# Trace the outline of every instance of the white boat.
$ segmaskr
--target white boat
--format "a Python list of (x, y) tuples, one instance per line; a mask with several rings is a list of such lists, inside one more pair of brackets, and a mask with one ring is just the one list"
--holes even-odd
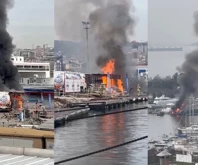
[(163, 108), (161, 111), (164, 113), (169, 113), (173, 110), (169, 107), (165, 107), (167, 108)]
[(174, 105), (174, 103), (169, 103), (165, 105), (165, 109), (164, 107), (161, 111), (165, 113), (169, 113), (172, 112), (172, 108)]
[(198, 135), (198, 125), (190, 125), (192, 126), (182, 128), (178, 128), (178, 131), (181, 135), (181, 133), (184, 134), (196, 134), (197, 133)]
[(163, 94), (161, 97), (157, 97), (155, 98), (153, 103), (157, 105), (162, 105), (166, 106), (167, 104), (174, 103), (178, 100), (177, 98), (171, 99), (173, 98), (165, 97)]

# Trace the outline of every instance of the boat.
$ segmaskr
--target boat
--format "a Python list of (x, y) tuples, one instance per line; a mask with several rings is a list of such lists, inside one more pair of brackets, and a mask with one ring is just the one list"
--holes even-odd
[(177, 98), (173, 98), (173, 99), (169, 97), (165, 97), (163, 94), (161, 97), (157, 97), (155, 98), (153, 103), (157, 105), (165, 106), (172, 103), (173, 105), (178, 99)]
[(172, 110), (171, 107), (167, 107), (165, 108), (164, 108), (161, 110), (162, 112), (168, 114), (169, 112), (170, 114)]
[(161, 112), (157, 112), (157, 116), (164, 116), (164, 112), (160, 111)]
[(172, 144), (170, 143), (166, 143), (162, 141), (162, 142), (155, 143), (154, 146), (155, 148), (162, 149), (168, 148), (172, 146)]
[(178, 133), (181, 134), (196, 134), (197, 133), (198, 135), (198, 125), (192, 125), (188, 127), (178, 128)]

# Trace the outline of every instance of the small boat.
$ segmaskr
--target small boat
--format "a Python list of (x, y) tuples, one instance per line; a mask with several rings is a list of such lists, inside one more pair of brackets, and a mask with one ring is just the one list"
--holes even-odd
[(167, 143), (161, 142), (157, 142), (159, 143), (155, 143), (154, 146), (157, 148), (162, 148), (160, 149), (164, 148), (168, 148), (172, 146), (172, 145)]
[(157, 116), (164, 116), (164, 112), (160, 111), (161, 112), (157, 112)]
[(181, 134), (196, 134), (197, 133), (198, 135), (198, 125), (192, 125), (188, 127), (178, 128), (178, 133)]
[(151, 140), (147, 143), (152, 144), (154, 144), (158, 142), (159, 141), (153, 140)]

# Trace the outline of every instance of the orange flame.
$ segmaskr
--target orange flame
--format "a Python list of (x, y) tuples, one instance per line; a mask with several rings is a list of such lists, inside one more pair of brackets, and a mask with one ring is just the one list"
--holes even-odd
[(107, 88), (107, 77), (106, 76), (102, 76), (102, 83), (106, 85)]
[(117, 86), (116, 85), (115, 80), (113, 79), (111, 79), (111, 87)]
[(119, 90), (123, 93), (124, 92), (123, 85), (121, 84), (123, 84), (121, 79), (118, 79), (117, 83)]
[(112, 74), (114, 71), (114, 67), (115, 61), (113, 59), (109, 61), (101, 70), (104, 74), (109, 74), (107, 73)]
[[(114, 72), (115, 68), (115, 60), (111, 59), (101, 70), (104, 74), (112, 74)], [(123, 93), (124, 91), (123, 87), (123, 83), (121, 79), (118, 79), (117, 82), (117, 86), (119, 90)], [(106, 76), (102, 76), (102, 83), (107, 85), (107, 78)], [(112, 79), (111, 82), (111, 86), (115, 86), (116, 85), (115, 80)]]
[(176, 113), (180, 112), (180, 109), (178, 107), (176, 110)]

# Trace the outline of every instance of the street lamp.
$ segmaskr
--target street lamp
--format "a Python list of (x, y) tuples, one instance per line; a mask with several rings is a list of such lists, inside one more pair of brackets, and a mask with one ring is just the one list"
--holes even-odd
[(89, 73), (89, 59), (88, 46), (88, 30), (90, 29), (90, 25), (89, 27), (90, 23), (89, 22), (83, 21), (82, 22), (83, 26), (86, 31), (86, 35), (87, 45), (87, 73)]

